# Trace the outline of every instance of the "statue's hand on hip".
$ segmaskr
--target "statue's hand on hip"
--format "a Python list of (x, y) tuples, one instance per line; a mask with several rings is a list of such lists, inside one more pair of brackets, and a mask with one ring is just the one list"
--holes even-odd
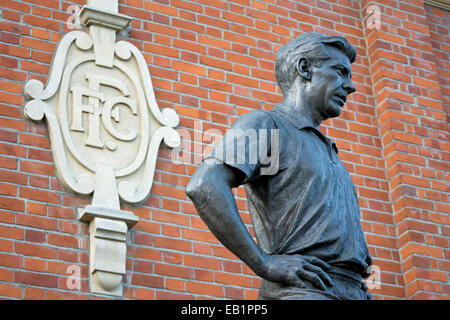
[(292, 286), (301, 287), (305, 287), (301, 280), (306, 280), (312, 283), (317, 289), (326, 290), (326, 286), (333, 286), (333, 283), (331, 279), (325, 271), (330, 269), (331, 266), (316, 257), (299, 255), (293, 254), (295, 255), (266, 255), (260, 276), (266, 280)]

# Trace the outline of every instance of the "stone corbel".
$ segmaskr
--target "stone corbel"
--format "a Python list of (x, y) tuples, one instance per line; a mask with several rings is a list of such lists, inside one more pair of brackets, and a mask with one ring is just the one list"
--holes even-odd
[(89, 239), (90, 245), (89, 260), (90, 288), (91, 292), (95, 293), (119, 296), (123, 296), (122, 281), (126, 271), (126, 241), (128, 229), (133, 227), (138, 221), (137, 217), (129, 211), (117, 210), (90, 205), (78, 210), (79, 221), (89, 222)]
[(91, 292), (119, 296), (123, 296), (122, 282), (126, 269), (126, 241), (128, 229), (133, 227), (139, 220), (132, 212), (121, 210), (113, 169), (110, 165), (99, 163), (97, 169), (95, 183), (96, 183), (92, 205), (89, 205), (82, 209), (78, 209), (78, 220), (89, 223), (89, 229), (90, 249), (89, 258), (90, 288)]

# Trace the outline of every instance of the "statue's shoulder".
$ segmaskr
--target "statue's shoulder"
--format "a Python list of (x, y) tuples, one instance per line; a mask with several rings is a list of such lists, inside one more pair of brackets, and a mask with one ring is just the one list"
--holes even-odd
[(274, 112), (270, 111), (262, 110), (254, 110), (250, 112), (242, 115), (238, 117), (232, 127), (236, 127), (238, 126), (242, 128), (268, 128), (266, 129), (276, 128), (277, 126), (274, 119)]

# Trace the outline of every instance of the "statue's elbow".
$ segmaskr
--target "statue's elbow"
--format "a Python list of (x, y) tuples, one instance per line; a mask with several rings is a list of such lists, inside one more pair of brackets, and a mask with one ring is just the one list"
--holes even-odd
[(192, 198), (194, 195), (195, 191), (195, 187), (193, 183), (192, 184), (192, 180), (191, 179), (185, 188), (185, 192), (188, 197), (192, 199)]
[(203, 184), (201, 179), (196, 179), (194, 176), (189, 182), (186, 187), (185, 190), (186, 195), (192, 200), (195, 201), (198, 197), (198, 195), (202, 193)]

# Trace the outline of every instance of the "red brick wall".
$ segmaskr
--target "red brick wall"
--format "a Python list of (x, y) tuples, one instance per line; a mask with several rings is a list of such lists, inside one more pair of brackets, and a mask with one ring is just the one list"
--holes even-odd
[(442, 298), (448, 295), (448, 204), (448, 185), (445, 178), (448, 173), (448, 128), (441, 89), (438, 79), (438, 72), (435, 61), (435, 53), (431, 44), (430, 31), (423, 3), (408, 3), (399, 1), (388, 5), (378, 1), (382, 17), (381, 29), (367, 33), (367, 40), (373, 78), (377, 113), (386, 171), (386, 175), (389, 181), (390, 199), (393, 210), (393, 225), (396, 231), (396, 243), (400, 257), (400, 265), (407, 298)]
[[(362, 223), (374, 262), (381, 269), (381, 286), (371, 291), (377, 299), (446, 299), (450, 297), (449, 276), (448, 161), (449, 143), (447, 118), (449, 85), (448, 34), (448, 11), (422, 5), (422, 1), (375, 1), (201, 0), (120, 0), (119, 12), (134, 17), (127, 38), (139, 48), (147, 60), (159, 106), (174, 108), (181, 117), (180, 128), (189, 130), (196, 146), (208, 146), (201, 133), (213, 127), (225, 131), (238, 116), (254, 109), (269, 109), (282, 98), (273, 74), (275, 54), (279, 47), (300, 33), (313, 31), (344, 35), (356, 46), (359, 55), (352, 68), (358, 91), (351, 96), (340, 118), (329, 120), (323, 125), (323, 132), (336, 141), (342, 158), (356, 185), (362, 213)], [(88, 292), (88, 226), (76, 219), (76, 209), (90, 203), (90, 199), (73, 195), (61, 186), (55, 173), (46, 124), (25, 121), (22, 111), (24, 103), (23, 86), (28, 79), (46, 80), (57, 41), (67, 32), (68, 6), (82, 6), (85, 1), (31, 0), (23, 1), (3, 0), (1, 5), (0, 38), (0, 297), (42, 299), (76, 298), (85, 299), (101, 297)], [(139, 215), (140, 221), (129, 233), (124, 297), (140, 299), (192, 298), (226, 298), (255, 299), (260, 280), (213, 237), (184, 193), (184, 187), (197, 166), (194, 162), (177, 164), (171, 161), (169, 150), (160, 149), (151, 197), (139, 206), (122, 207)], [(366, 8), (377, 4), (381, 15), (380, 28), (368, 28)], [(243, 219), (251, 229), (244, 189), (239, 187), (235, 192)], [(81, 287), (70, 290), (72, 266), (80, 269)]]

